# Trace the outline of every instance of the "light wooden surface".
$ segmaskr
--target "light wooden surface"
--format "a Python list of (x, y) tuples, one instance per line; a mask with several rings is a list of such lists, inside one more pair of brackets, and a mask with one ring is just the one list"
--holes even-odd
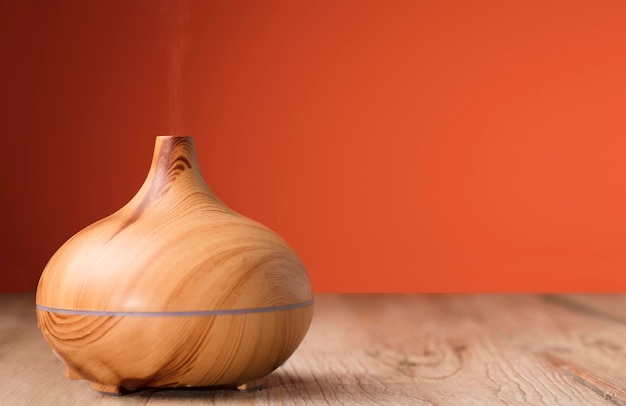
[(323, 294), (315, 296), (315, 313), (309, 333), (296, 353), (269, 378), (267, 390), (248, 392), (191, 389), (148, 391), (120, 397), (102, 395), (90, 389), (85, 381), (67, 381), (63, 367), (48, 348), (36, 326), (33, 295), (0, 295), (0, 405), (63, 405), (78, 404), (101, 405), (152, 405), (232, 403), (261, 404), (516, 405), (626, 405), (626, 295), (357, 295)]

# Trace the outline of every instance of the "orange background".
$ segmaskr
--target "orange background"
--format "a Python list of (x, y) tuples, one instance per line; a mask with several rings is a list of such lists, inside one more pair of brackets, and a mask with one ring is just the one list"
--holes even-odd
[[(299, 252), (309, 270), (315, 291), (626, 291), (626, 2), (460, 1), (192, 1), (187, 3), (143, 1), (16, 1), (1, 1), (0, 131), (2, 135), (0, 201), (1, 222), (0, 291), (33, 290), (46, 261), (62, 243), (81, 228), (123, 206), (138, 189), (148, 169), (155, 135), (173, 133), (193, 134), (204, 176), (217, 194), (232, 208), (275, 229)], [(181, 88), (175, 89), (177, 68), (182, 73)]]

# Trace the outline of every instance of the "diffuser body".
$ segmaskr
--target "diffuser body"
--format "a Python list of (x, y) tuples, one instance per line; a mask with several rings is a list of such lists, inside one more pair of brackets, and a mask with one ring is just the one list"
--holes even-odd
[(264, 226), (232, 211), (215, 196), (201, 177), (191, 137), (157, 137), (152, 164), (146, 181), (132, 200), (120, 210), (82, 230), (65, 243), (51, 258), (40, 279), (36, 298), (39, 327), (51, 348), (66, 365), (68, 378), (87, 379), (96, 390), (117, 394), (135, 388), (232, 385), (247, 388), (260, 385), (265, 377), (284, 362), (295, 350), (308, 330), (313, 312), (311, 286), (306, 272), (298, 257), (282, 238)]

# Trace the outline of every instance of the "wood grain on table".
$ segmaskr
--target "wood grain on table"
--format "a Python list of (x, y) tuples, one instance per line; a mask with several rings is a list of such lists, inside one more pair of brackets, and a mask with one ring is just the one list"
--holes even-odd
[(0, 295), (0, 405), (153, 405), (231, 403), (258, 404), (511, 405), (626, 405), (626, 295), (491, 295), (319, 294), (315, 297), (315, 312), (310, 331), (300, 347), (286, 363), (269, 377), (266, 389), (252, 392), (206, 389), (150, 390), (120, 397), (104, 395), (92, 390), (85, 381), (67, 381), (63, 366), (46, 345), (36, 325), (33, 295)]

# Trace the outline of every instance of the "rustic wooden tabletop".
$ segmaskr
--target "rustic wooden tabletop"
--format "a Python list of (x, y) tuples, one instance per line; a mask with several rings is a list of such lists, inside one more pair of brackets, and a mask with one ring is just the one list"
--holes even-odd
[(293, 356), (270, 377), (265, 390), (249, 392), (209, 389), (149, 390), (119, 397), (101, 394), (92, 390), (85, 381), (65, 380), (65, 369), (48, 348), (36, 326), (33, 295), (0, 295), (0, 405), (132, 405), (236, 403), (267, 404), (506, 405), (626, 405), (626, 295), (458, 295), (318, 294), (315, 298), (315, 316), (307, 337)]

